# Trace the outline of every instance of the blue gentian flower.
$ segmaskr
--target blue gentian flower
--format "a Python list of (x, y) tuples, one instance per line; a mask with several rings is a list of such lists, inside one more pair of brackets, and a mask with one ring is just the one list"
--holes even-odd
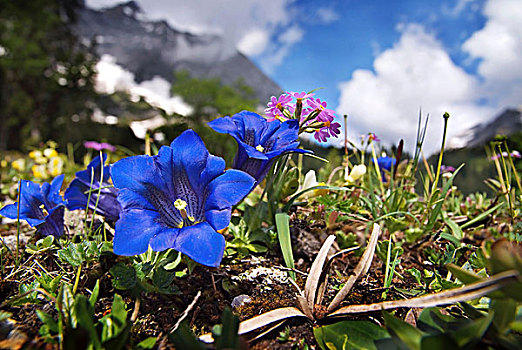
[(263, 117), (255, 113), (246, 111), (243, 111), (231, 117), (227, 116), (213, 120), (208, 125), (217, 132), (229, 134), (234, 137), (238, 144), (238, 151), (234, 160), (233, 168), (241, 170), (251, 175), (260, 183), (266, 175), (276, 157), (284, 153), (291, 152), (295, 152), (308, 153), (309, 151), (298, 149), (299, 143), (298, 137), (299, 125), (297, 120), (289, 120), (281, 123), (279, 120), (268, 121)]
[[(63, 182), (64, 175), (60, 175), (53, 179), (51, 183), (43, 183), (41, 186), (31, 181), (21, 180), (20, 211), (19, 219), (27, 221), (32, 227), (37, 227), (37, 231), (44, 236), (52, 235), (56, 237), (63, 235), (64, 231), (64, 213), (65, 203), (59, 193), (61, 187)], [(18, 202), (7, 205), (0, 210), (0, 215), (4, 216), (11, 219), (17, 219), (18, 215)]]
[(383, 182), (384, 182), (388, 181), (386, 179), (384, 170), (388, 171), (389, 172), (396, 163), (396, 159), (391, 157), (386, 156), (382, 156), (378, 158), (377, 159), (377, 163), (381, 171), (381, 174)]
[(113, 246), (114, 253), (121, 255), (134, 255), (143, 253), (150, 247), (155, 251), (161, 251), (171, 248), (185, 254), (198, 263), (209, 266), (219, 266), (225, 247), (224, 237), (216, 231), (226, 228), (230, 222), (232, 207), (252, 190), (255, 181), (249, 174), (236, 170), (225, 170), (225, 163), (222, 158), (210, 155), (203, 142), (193, 130), (187, 130), (174, 140), (169, 147), (163, 146), (156, 156), (141, 155), (122, 159), (114, 164), (111, 171), (114, 185), (119, 190), (118, 197), (123, 209), (116, 224)]
[[(96, 213), (102, 215), (109, 221), (117, 222), (121, 210), (121, 206), (117, 199), (117, 191), (110, 182), (110, 166), (103, 166), (103, 178), (101, 178), (102, 174), (102, 164), (104, 164), (107, 156), (103, 154), (103, 163), (99, 155), (91, 161), (85, 170), (76, 173), (76, 178), (71, 182), (64, 195), (66, 201), (66, 205), (69, 210), (83, 209), (87, 209), (87, 200), (89, 199), (88, 207), (93, 210), (96, 208)], [(100, 190), (99, 200), (97, 195)], [(90, 191), (90, 199), (89, 196), (89, 189)]]

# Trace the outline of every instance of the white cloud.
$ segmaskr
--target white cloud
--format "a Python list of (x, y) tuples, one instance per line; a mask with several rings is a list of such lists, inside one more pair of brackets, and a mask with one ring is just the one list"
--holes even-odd
[(522, 25), (522, 7), (519, 0), (490, 0), (485, 4), (484, 13), (488, 19), (485, 27), (475, 33), (463, 44), (463, 48), (471, 57), (479, 59), (478, 73), (484, 78), (483, 91), (488, 94), (492, 103), (501, 106), (522, 104)]
[(340, 18), (339, 14), (335, 12), (332, 8), (331, 8), (322, 7), (317, 10), (317, 15), (320, 20), (323, 24), (328, 24), (332, 23), (336, 21)]
[(274, 71), (276, 67), (280, 65), (289, 53), (293, 46), (303, 38), (304, 34), (303, 30), (299, 26), (295, 25), (290, 27), (277, 36), (274, 40), (268, 47), (261, 62), (261, 67), (265, 73), (271, 74)]
[(284, 44), (291, 45), (292, 45), (302, 40), (304, 33), (302, 29), (297, 26), (292, 26), (284, 32), (279, 37), (279, 41)]
[(170, 96), (170, 90), (171, 84), (164, 79), (157, 76), (150, 80), (144, 81), (139, 84), (135, 83), (134, 74), (124, 69), (115, 63), (115, 58), (109, 55), (103, 55), (96, 66), (97, 72), (95, 87), (98, 92), (111, 94), (117, 91), (125, 91), (129, 93), (134, 100), (138, 100), (140, 96), (145, 98), (146, 101), (152, 105), (162, 108), (168, 113), (178, 113), (184, 115), (188, 115), (191, 111), (191, 107), (186, 104), (179, 96)]
[(255, 56), (261, 54), (266, 49), (269, 42), (269, 33), (265, 30), (255, 28), (243, 36), (237, 45), (238, 50), (244, 54), (248, 56)]
[(419, 108), (431, 115), (424, 148), (426, 153), (435, 152), (440, 146), (443, 121), (442, 115), (446, 110), (451, 114), (448, 133), (450, 137), (491, 116), (492, 111), (491, 107), (481, 107), (476, 103), (481, 96), (477, 92), (478, 80), (453, 63), (441, 43), (421, 26), (412, 24), (399, 27), (401, 38), (393, 47), (382, 52), (374, 61), (374, 70), (356, 70), (349, 81), (340, 84), (340, 103), (338, 108), (339, 114), (349, 114), (349, 128), (353, 137), (358, 134), (374, 132), (386, 143), (397, 143), (402, 137), (408, 150), (412, 151), (414, 147)]

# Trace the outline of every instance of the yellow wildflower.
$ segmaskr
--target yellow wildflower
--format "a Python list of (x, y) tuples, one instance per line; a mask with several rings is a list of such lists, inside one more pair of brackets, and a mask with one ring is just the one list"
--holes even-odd
[(50, 158), (57, 157), (58, 155), (57, 151), (55, 149), (51, 148), (48, 148), (44, 150), (43, 153), (45, 157)]
[(45, 166), (41, 165), (33, 165), (31, 169), (34, 177), (43, 179), (47, 178), (47, 175)]
[(25, 169), (25, 159), (21, 158), (16, 160), (11, 163), (12, 168), (13, 168), (18, 171), (24, 171)]

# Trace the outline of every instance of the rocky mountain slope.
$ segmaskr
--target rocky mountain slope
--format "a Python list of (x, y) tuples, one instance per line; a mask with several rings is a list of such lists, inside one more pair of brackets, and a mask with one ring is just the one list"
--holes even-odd
[(479, 124), (458, 136), (449, 141), (450, 148), (460, 149), (461, 148), (482, 148), (490, 141), (494, 139), (496, 135), (504, 135), (508, 136), (522, 132), (522, 107), (518, 108), (507, 108), (488, 123)]
[(107, 54), (115, 57), (116, 63), (133, 73), (137, 82), (151, 79), (155, 76), (159, 76), (170, 82), (173, 82), (173, 71), (188, 70), (192, 76), (200, 78), (219, 77), (224, 84), (231, 84), (242, 78), (246, 84), (255, 88), (256, 96), (262, 104), (272, 96), (281, 92), (281, 88), (267, 76), (244, 55), (237, 51), (232, 55), (225, 56), (222, 54), (226, 38), (216, 35), (198, 35), (173, 29), (166, 21), (150, 21), (143, 19), (144, 15), (139, 7), (135, 2), (131, 1), (114, 7), (101, 10), (95, 10), (85, 7), (79, 13), (76, 28), (78, 34), (85, 39), (95, 39), (98, 44), (96, 52), (100, 55)]

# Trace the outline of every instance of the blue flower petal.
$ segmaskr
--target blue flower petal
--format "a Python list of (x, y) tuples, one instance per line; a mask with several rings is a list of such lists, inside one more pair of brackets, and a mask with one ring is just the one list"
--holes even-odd
[(61, 205), (54, 208), (49, 211), (49, 215), (46, 217), (45, 222), (37, 227), (38, 231), (44, 236), (52, 235), (57, 238), (63, 235), (64, 231), (64, 212), (65, 206)]
[(124, 210), (120, 214), (120, 218), (116, 223), (113, 244), (113, 250), (115, 254), (128, 256), (141, 254), (147, 250), (151, 239), (155, 235), (163, 231), (165, 227), (159, 224), (159, 214), (155, 211), (139, 209)]
[(122, 159), (112, 165), (111, 172), (114, 186), (119, 189), (125, 188), (133, 190), (140, 193), (147, 193), (147, 185), (152, 185), (160, 190), (166, 190), (165, 185), (160, 172), (158, 170), (153, 157), (145, 155), (140, 155)]
[(208, 187), (209, 195), (207, 198), (205, 206), (205, 211), (216, 209), (221, 209), (230, 208), (246, 196), (253, 188), (256, 180), (248, 174), (242, 171), (232, 169), (226, 171), (223, 175), (219, 176), (209, 183)]
[(248, 145), (241, 141), (239, 141), (238, 144), (246, 153), (249, 158), (251, 158), (263, 160), (267, 160), (268, 158), (266, 154), (249, 145)]
[[(86, 209), (87, 207), (87, 200), (90, 200), (88, 207), (93, 210), (96, 208), (96, 213), (105, 217), (109, 221), (116, 221), (122, 208), (116, 198), (117, 194), (117, 190), (114, 188), (104, 188), (100, 190), (97, 188), (92, 188), (91, 194), (85, 193), (91, 189), (90, 184), (86, 184), (76, 177), (69, 185), (64, 194), (66, 206), (69, 210)], [(98, 184), (98, 186), (106, 186), (110, 184), (106, 182), (104, 183)]]
[(53, 203), (54, 205), (65, 204), (65, 202), (62, 198), (59, 193), (63, 183), (64, 178), (63, 174), (54, 178), (51, 183), (48, 195), (43, 195), (47, 197), (49, 201)]
[[(103, 163), (101, 160), (100, 156), (95, 157), (88, 165), (86, 169), (78, 172), (74, 176), (84, 183), (89, 186), (91, 183), (91, 178), (94, 185), (95, 184), (101, 182), (107, 182), (110, 177), (110, 170), (108, 166), (103, 167), (103, 177), (100, 181), (102, 164), (106, 164), (105, 163), (107, 159), (107, 155), (103, 153)], [(94, 173), (94, 178), (91, 177)]]
[(123, 210), (135, 208), (138, 209), (153, 210), (157, 210), (157, 208), (147, 200), (147, 199), (137, 192), (125, 188), (119, 190), (117, 199), (121, 205)]
[(200, 175), (206, 167), (209, 153), (200, 137), (194, 131), (189, 129), (184, 132), (174, 140), (171, 144), (173, 159), (173, 168), (176, 173), (175, 175), (180, 181), (179, 176), (184, 176), (179, 170), (184, 169), (187, 178), (193, 190), (200, 194), (201, 194), (204, 185), (199, 181)]
[(78, 179), (74, 179), (69, 185), (64, 194), (66, 202), (66, 207), (70, 210), (85, 209), (87, 206), (87, 195), (84, 193), (90, 188)]
[(223, 117), (215, 119), (209, 122), (208, 124), (211, 128), (220, 133), (224, 133), (233, 135), (233, 134), (237, 133), (237, 127), (233, 120), (228, 116), (224, 117)]
[(150, 241), (150, 245), (153, 251), (158, 251), (156, 252), (167, 250), (165, 249), (175, 248), (175, 242), (179, 233), (180, 229), (178, 228), (166, 228), (160, 232), (153, 237)]
[(213, 155), (209, 155), (207, 159), (207, 164), (205, 168), (201, 173), (199, 179), (201, 184), (208, 184), (212, 180), (218, 176), (224, 173), (226, 165), (224, 159)]
[(216, 230), (221, 230), (229, 226), (231, 218), (231, 208), (220, 209), (214, 209), (206, 211), (205, 214), (206, 221)]
[[(30, 181), (25, 180), (21, 180), (21, 188), (20, 211), (20, 218), (25, 220), (32, 226), (40, 224), (45, 217), (41, 207), (43, 205), (45, 206), (46, 201), (42, 194), (40, 190), (40, 186)], [(16, 216), (12, 219), (16, 219)], [(46, 183), (42, 184), (45, 185)]]
[(174, 248), (180, 252), (188, 256), (195, 261), (203, 265), (215, 267), (219, 266), (222, 259), (225, 247), (225, 240), (223, 236), (215, 231), (207, 222), (202, 222), (193, 226), (188, 226), (181, 229), (177, 237)]
[[(22, 212), (22, 206), (20, 209), (20, 220), (25, 220), (33, 227), (42, 223), (45, 221), (43, 213), (41, 213), (41, 219), (33, 218), (32, 215), (33, 215), (32, 211), (28, 211)], [(18, 215), (18, 203), (17, 202), (4, 206), (0, 211), (0, 215), (12, 219), (17, 219)], [(26, 215), (30, 215), (29, 217)]]

